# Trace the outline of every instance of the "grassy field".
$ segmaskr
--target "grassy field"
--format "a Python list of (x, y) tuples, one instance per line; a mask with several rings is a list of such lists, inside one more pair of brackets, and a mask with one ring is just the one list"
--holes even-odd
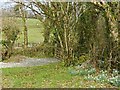
[(69, 88), (91, 88), (95, 87), (99, 88), (101, 87), (103, 88), (107, 87), (107, 88), (112, 87), (111, 85), (104, 83), (105, 84), (101, 83), (100, 83), (93, 81), (89, 81), (85, 80), (82, 76), (73, 76), (68, 73), (68, 68), (64, 67), (63, 66), (61, 63), (53, 63), (55, 64), (50, 64), (42, 66), (38, 66), (26, 68), (8, 68), (2, 69), (2, 87), (7, 88), (66, 88), (64, 87)]
[[(43, 25), (39, 20), (35, 19), (32, 19), (28, 18), (27, 21), (28, 35), (28, 39), (29, 43), (40, 43), (38, 42), (42, 43), (44, 39), (43, 36), (43, 32), (42, 34), (44, 27), (43, 29)], [(17, 42), (22, 43), (24, 39), (23, 32), (24, 29), (23, 28), (22, 22), (23, 22), (21, 18), (18, 18), (18, 21), (20, 29), (21, 32), (17, 41)]]

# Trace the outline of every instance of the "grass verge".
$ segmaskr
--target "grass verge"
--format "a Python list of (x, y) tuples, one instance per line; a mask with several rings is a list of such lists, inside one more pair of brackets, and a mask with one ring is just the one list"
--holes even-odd
[(112, 86), (108, 84), (104, 83), (104, 84), (93, 81), (91, 81), (83, 80), (85, 79), (81, 76), (73, 76), (68, 73), (68, 68), (65, 67), (64, 68), (62, 63), (55, 63), (51, 64), (40, 66), (21, 68), (22, 67), (12, 68), (6, 68), (2, 69), (2, 87), (5, 88), (91, 88), (95, 87), (99, 88), (103, 87), (101, 88), (112, 88)]

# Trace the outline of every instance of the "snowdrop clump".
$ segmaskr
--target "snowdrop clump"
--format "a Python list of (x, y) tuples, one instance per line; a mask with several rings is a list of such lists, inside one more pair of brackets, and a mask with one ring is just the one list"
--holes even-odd
[(89, 75), (86, 77), (84, 78), (87, 80), (92, 80), (103, 83), (109, 83), (115, 86), (120, 87), (120, 75), (119, 75), (117, 70), (113, 70), (113, 72), (111, 76), (107, 74), (107, 71), (105, 71), (101, 70), (99, 75), (95, 76), (91, 75)]
[(95, 75), (96, 71), (95, 68), (80, 69), (78, 70), (77, 68), (77, 70), (73, 68), (71, 70), (69, 67), (69, 73), (72, 75), (79, 75), (83, 76), (85, 80), (93, 80), (97, 82), (104, 83), (108, 83), (118, 87), (120, 87), (120, 78), (119, 71), (118, 71), (114, 69), (112, 73), (113, 74), (108, 74), (108, 72), (103, 70), (102, 69), (98, 75)]

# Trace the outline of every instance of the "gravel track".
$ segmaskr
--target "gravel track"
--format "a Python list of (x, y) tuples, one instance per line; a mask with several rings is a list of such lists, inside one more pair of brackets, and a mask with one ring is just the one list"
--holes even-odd
[(60, 60), (53, 58), (42, 58), (38, 59), (32, 58), (28, 58), (26, 59), (19, 62), (20, 63), (10, 62), (8, 63), (0, 62), (0, 68), (6, 68), (19, 67), (28, 67), (35, 66), (39, 66), (51, 63), (59, 62)]

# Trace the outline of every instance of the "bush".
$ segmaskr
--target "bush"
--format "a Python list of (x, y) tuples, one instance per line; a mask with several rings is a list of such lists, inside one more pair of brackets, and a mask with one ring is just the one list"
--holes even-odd
[(15, 18), (11, 17), (5, 17), (7, 18), (3, 18), (2, 21), (2, 33), (3, 37), (1, 42), (2, 44), (2, 60), (4, 60), (10, 58), (13, 52), (13, 48), (14, 44), (17, 39), (17, 37), (19, 33), (19, 29), (16, 22)]
[(82, 55), (78, 58), (75, 58), (75, 65), (80, 65), (86, 61), (90, 60), (90, 58), (88, 54), (84, 54), (86, 55)]
[(35, 47), (23, 49), (15, 49), (14, 55), (18, 55), (17, 54), (26, 56), (31, 57), (43, 58), (46, 57), (53, 57), (54, 55), (53, 54), (53, 50), (52, 52), (53, 48), (52, 49), (49, 45), (49, 47), (44, 45), (40, 45)]

